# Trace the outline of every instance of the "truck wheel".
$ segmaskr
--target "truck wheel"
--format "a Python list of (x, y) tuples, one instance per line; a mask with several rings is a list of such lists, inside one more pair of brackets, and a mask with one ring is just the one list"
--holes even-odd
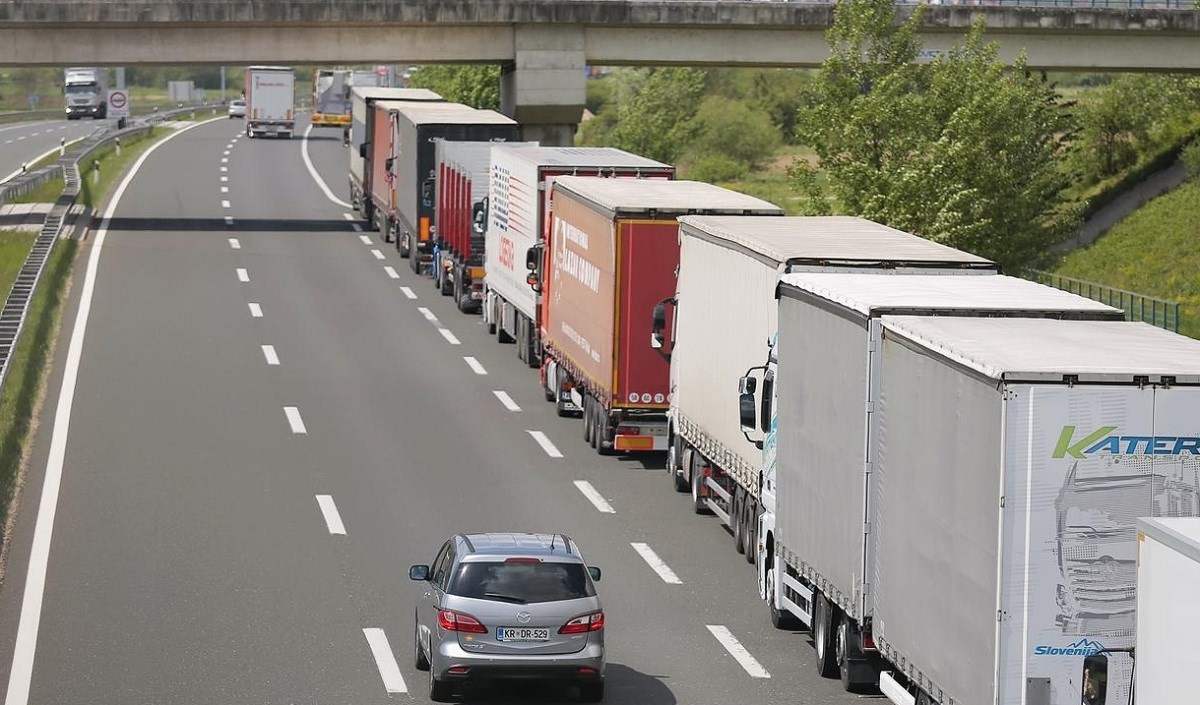
[(566, 375), (559, 370), (555, 376), (554, 393), (555, 397), (554, 402), (556, 415), (560, 417), (567, 417), (573, 413), (567, 409), (562, 399), (562, 390), (563, 384), (566, 380)]
[(489, 312), (487, 325), (487, 333), (490, 335), (495, 335), (498, 330), (497, 319), (498, 321), (497, 305), (491, 304)]
[(862, 658), (863, 654), (855, 644), (859, 644), (862, 636), (849, 617), (843, 614), (840, 620), (836, 637), (836, 655), (840, 678), (844, 689), (848, 692), (862, 694), (874, 692), (877, 687), (879, 674), (874, 663)]
[(609, 432), (609, 424), (607, 419), (607, 415), (603, 407), (597, 402), (594, 406), (594, 411), (596, 422), (594, 433), (597, 453), (601, 456), (608, 456), (615, 455), (616, 451), (614, 447), (615, 439)]
[(775, 603), (775, 596), (773, 592), (774, 578), (774, 568), (767, 573), (766, 579), (768, 586), (768, 603), (771, 623), (774, 628), (781, 630), (794, 631), (803, 629), (803, 623), (795, 616), (788, 611), (779, 609)]
[(689, 492), (689, 486), (685, 476), (682, 472), (681, 461), (683, 455), (682, 450), (682, 444), (678, 439), (672, 445), (668, 452), (668, 469), (672, 476), (672, 480), (675, 491), (681, 493)]
[(440, 293), (444, 296), (451, 296), (454, 292), (455, 282), (450, 280), (444, 267), (441, 272), (441, 284)]
[[(410, 266), (413, 272), (418, 275), (421, 275), (422, 263), (422, 257), (419, 248), (411, 243), (409, 248), (410, 252)], [(407, 237), (412, 238), (411, 234)]]
[(584, 433), (583, 434), (585, 443), (590, 445), (593, 433), (592, 409), (591, 398), (588, 394), (583, 397), (583, 411), (582, 416)]
[(744, 555), (748, 564), (754, 565), (756, 561), (757, 546), (758, 514), (758, 506), (755, 500), (749, 498), (745, 512), (746, 518), (746, 527), (744, 533), (746, 540), (746, 549)]
[(408, 242), (408, 237), (407, 233), (402, 235), (397, 233), (396, 238), (397, 248), (401, 258), (409, 258), (411, 255), (411, 249)]
[(918, 689), (916, 699), (916, 705), (939, 705), (936, 701), (922, 690)]
[(694, 512), (697, 514), (712, 514), (701, 494), (701, 489), (704, 478), (702, 461), (698, 460), (698, 454), (692, 453), (691, 482), (691, 492)]
[(546, 380), (543, 387), (543, 394), (546, 402), (555, 402), (557, 397), (553, 389), (553, 384), (548, 372), (545, 378)]
[(839, 670), (836, 658), (833, 629), (834, 617), (834, 609), (822, 592), (816, 592), (814, 598), (812, 637), (816, 654), (816, 666), (818, 674), (826, 678), (839, 677)]
[(602, 422), (600, 408), (596, 399), (591, 399), (590, 411), (586, 418), (586, 423), (590, 426), (591, 430), (589, 444), (592, 448), (598, 450), (600, 446), (601, 426)]
[(513, 336), (504, 328), (501, 316), (502, 305), (497, 304), (496, 318), (497, 338), (498, 343), (505, 344), (511, 344), (515, 342)]

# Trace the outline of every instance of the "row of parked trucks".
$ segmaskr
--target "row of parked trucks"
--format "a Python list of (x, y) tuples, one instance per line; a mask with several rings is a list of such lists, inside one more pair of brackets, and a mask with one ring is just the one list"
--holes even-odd
[[(1137, 557), (1139, 517), (1200, 517), (1200, 342), (1141, 323), (1126, 322), (1120, 309), (1001, 273), (994, 262), (856, 217), (787, 217), (771, 203), (715, 186), (676, 179), (674, 167), (614, 149), (545, 147), (519, 141), (518, 125), (495, 113), (447, 103), (426, 90), (354, 89), (350, 189), (356, 209), (465, 312), (481, 311), (489, 331), (538, 372), (542, 390), (559, 414), (581, 416), (584, 441), (601, 453), (664, 451), (671, 481), (693, 512), (713, 514), (729, 528), (735, 548), (757, 569), (759, 591), (775, 627), (811, 629), (819, 671), (853, 691), (879, 691), (897, 705), (1073, 705), (1095, 690), (1100, 658), (1132, 649), (1138, 620)], [(1133, 688), (1132, 659), (1109, 659), (1103, 673), (1108, 702), (1128, 703)], [(1181, 689), (1152, 703), (1194, 702)]]

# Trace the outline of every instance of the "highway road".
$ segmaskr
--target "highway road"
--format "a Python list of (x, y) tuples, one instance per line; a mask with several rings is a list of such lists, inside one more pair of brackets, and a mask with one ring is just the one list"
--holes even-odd
[(86, 136), (107, 123), (92, 120), (68, 121), (63, 119), (0, 125), (0, 183), (19, 173), (22, 163), (30, 163), (40, 156), (58, 147), (62, 138), (70, 142), (78, 138)]
[[(83, 247), (0, 596), (0, 673), (8, 705), (84, 703), (427, 703), (426, 676), (412, 666), (413, 613), (418, 587), (406, 577), (409, 564), (429, 562), (445, 536), (458, 531), (533, 530), (569, 533), (604, 574), (598, 588), (606, 606), (609, 668), (606, 702), (644, 705), (802, 702), (819, 705), (858, 701), (816, 674), (807, 634), (774, 631), (755, 593), (753, 571), (715, 520), (689, 513), (660, 466), (643, 460), (599, 457), (583, 443), (580, 422), (556, 417), (529, 370), (474, 317), (461, 314), (318, 186), (315, 172), (335, 199), (344, 199), (346, 154), (337, 129), (317, 129), (307, 144), (313, 170), (306, 165), (302, 141), (239, 138), (240, 124), (219, 120), (180, 132), (149, 155), (118, 203), (107, 232), (90, 237)], [(467, 694), (467, 702), (552, 703), (574, 701), (571, 688), (511, 686)], [(367, 637), (385, 636), (389, 649), (373, 652)], [(650, 563), (634, 545), (645, 544), (658, 559)]]

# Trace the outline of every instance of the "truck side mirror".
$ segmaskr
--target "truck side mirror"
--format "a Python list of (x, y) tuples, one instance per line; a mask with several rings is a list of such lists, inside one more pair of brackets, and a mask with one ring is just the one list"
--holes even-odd
[(760, 410), (760, 430), (764, 433), (769, 433), (772, 414), (772, 406), (774, 379), (774, 371), (768, 369), (764, 375), (762, 390), (762, 396)]
[(1105, 705), (1106, 700), (1108, 657), (1104, 654), (1096, 654), (1085, 657), (1083, 665), (1083, 676), (1081, 680), (1081, 702), (1085, 705)]
[(757, 406), (755, 396), (757, 385), (757, 380), (750, 376), (745, 376), (739, 379), (739, 415), (742, 432), (748, 434), (756, 430), (756, 416)]
[(366, 143), (360, 143), (358, 150), (359, 156), (364, 159), (367, 157), (366, 148)]
[(526, 267), (530, 272), (535, 271), (539, 268), (540, 262), (540, 248), (536, 246), (529, 248), (526, 253)]
[(394, 157), (390, 157), (385, 160), (385, 171), (388, 173), (392, 173), (394, 164)]

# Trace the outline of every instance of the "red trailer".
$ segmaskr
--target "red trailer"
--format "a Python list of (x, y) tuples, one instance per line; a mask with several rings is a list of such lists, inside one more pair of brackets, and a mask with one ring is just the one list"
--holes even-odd
[(550, 218), (544, 243), (534, 248), (529, 255), (530, 284), (541, 291), (542, 378), (547, 400), (555, 401), (559, 416), (581, 411), (585, 426), (585, 440), (602, 454), (618, 451), (667, 451), (667, 410), (669, 406), (669, 363), (647, 344), (652, 332), (652, 311), (657, 303), (674, 295), (679, 254), (677, 216), (694, 214), (783, 215), (781, 209), (767, 202), (709, 184), (687, 181), (556, 177), (552, 185)]

